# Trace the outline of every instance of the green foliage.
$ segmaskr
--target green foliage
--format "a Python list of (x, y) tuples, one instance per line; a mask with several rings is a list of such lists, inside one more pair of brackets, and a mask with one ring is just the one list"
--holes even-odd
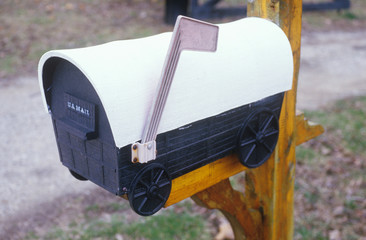
[(311, 205), (313, 205), (317, 203), (320, 197), (319, 193), (315, 192), (310, 192), (306, 191), (304, 195), (304, 196)]
[(309, 163), (313, 162), (313, 161), (318, 155), (315, 151), (314, 149), (306, 147), (299, 145), (296, 149), (296, 158), (299, 163), (305, 163), (303, 162)]
[(342, 16), (344, 18), (350, 20), (354, 20), (358, 18), (357, 15), (349, 11), (347, 11), (343, 13)]
[(351, 210), (355, 210), (357, 207), (357, 205), (355, 201), (351, 200), (346, 200), (345, 203), (345, 207)]
[(209, 239), (209, 235), (205, 230), (205, 220), (200, 216), (187, 213), (176, 214), (174, 211), (168, 211), (163, 215), (159, 215), (147, 218), (145, 222), (136, 222), (126, 227), (125, 232), (133, 239)]
[(337, 102), (334, 107), (324, 111), (308, 112), (305, 114), (312, 120), (321, 123), (326, 129), (326, 131), (330, 132), (340, 139), (343, 146), (352, 152), (358, 154), (366, 156), (366, 109), (366, 96), (348, 100), (342, 100)]
[(195, 214), (190, 211), (190, 204), (179, 204), (178, 208), (182, 208), (185, 210), (181, 213), (177, 213), (173, 210), (168, 210), (156, 215), (131, 221), (125, 218), (125, 214), (117, 213), (109, 215), (102, 211), (107, 207), (94, 204), (89, 206), (85, 209), (86, 213), (91, 212), (99, 212), (100, 214), (93, 217), (87, 216), (83, 219), (69, 223), (67, 228), (56, 227), (42, 236), (38, 236), (33, 232), (28, 233), (26, 239), (37, 239), (42, 238), (48, 240), (55, 239), (66, 240), (109, 239), (116, 239), (119, 235), (126, 239), (202, 239), (209, 239), (211, 238), (207, 229), (207, 225), (203, 217)]
[(0, 70), (0, 78), (1, 76), (1, 75), (14, 74), (16, 71), (13, 66), (16, 64), (17, 64), (18, 60), (16, 57), (12, 56), (5, 56), (5, 57), (1, 59)]
[(305, 227), (298, 227), (300, 228), (296, 228), (295, 231), (298, 235), (298, 238), (304, 240), (324, 240), (328, 239), (321, 233), (319, 231), (318, 233), (316, 228), (309, 229)]
[(100, 206), (98, 204), (94, 204), (89, 206), (84, 210), (87, 212), (91, 211), (92, 212), (96, 212), (100, 211)]
[(31, 231), (32, 232), (28, 232), (24, 239), (26, 240), (39, 239), (39, 238), (36, 234), (35, 232)]
[(107, 205), (107, 209), (111, 212), (114, 212), (127, 209), (128, 208), (130, 207), (126, 204), (123, 204), (118, 202), (114, 202), (112, 203), (111, 203)]

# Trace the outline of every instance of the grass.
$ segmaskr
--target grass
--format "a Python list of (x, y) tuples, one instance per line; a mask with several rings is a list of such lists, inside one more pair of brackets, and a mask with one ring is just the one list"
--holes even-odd
[[(95, 239), (177, 239), (181, 240), (188, 239), (211, 239), (212, 237), (208, 230), (208, 225), (203, 216), (197, 214), (192, 211), (192, 206), (185, 201), (176, 207), (162, 212), (156, 215), (144, 218), (138, 217), (132, 220), (121, 210), (125, 209), (126, 204), (119, 204), (124, 207), (113, 205), (112, 209), (110, 204), (104, 205), (99, 205), (95, 204), (88, 206), (84, 209), (84, 218), (73, 220), (65, 226), (56, 226), (42, 234), (38, 234), (34, 232), (29, 232), (25, 239), (39, 239), (52, 240), (56, 239), (65, 240), (71, 240), (76, 239), (80, 240)], [(175, 211), (178, 209), (181, 211), (179, 214)]]
[(322, 136), (297, 148), (297, 163), (295, 190), (295, 239), (329, 239), (332, 234), (339, 234), (342, 239), (359, 239), (366, 234), (365, 221), (364, 217), (366, 206), (366, 109), (366, 96), (338, 101), (332, 106), (321, 111), (306, 112), (305, 115), (310, 119), (323, 125), (326, 131)]
[(366, 140), (365, 142), (366, 136), (366, 121), (365, 123), (366, 115), (366, 108), (365, 104), (366, 100), (366, 97), (361, 97), (346, 101), (339, 101), (329, 110), (335, 114), (329, 114), (329, 112), (308, 112), (307, 115), (311, 118), (325, 126), (333, 135), (341, 141), (341, 145), (346, 147), (344, 148), (351, 152), (366, 156)]
[(200, 216), (195, 216), (189, 213), (182, 213), (178, 215), (173, 211), (169, 210), (163, 215), (158, 215), (154, 217), (147, 218), (144, 222), (141, 223), (139, 222), (132, 224), (126, 229), (126, 233), (134, 239), (144, 238), (145, 239), (210, 239), (208, 232), (205, 231), (205, 220)]
[(120, 39), (138, 38), (170, 30), (171, 26), (163, 25), (163, 2), (155, 1), (121, 1), (117, 0), (103, 1), (99, 0), (71, 2), (66, 0), (54, 1), (49, 0), (39, 1), (16, 1), (4, 0), (0, 5), (0, 47), (0, 80), (26, 74), (36, 75), (37, 65), (39, 59), (43, 53), (51, 49), (83, 47)]
[[(13, 56), (6, 56), (1, 59), (0, 72), (4, 73), (3, 74), (3, 75), (8, 74), (15, 74), (16, 72), (14, 68), (15, 65), (17, 65), (17, 58)], [(0, 76), (1, 78), (1, 74)]]
[(315, 159), (319, 159), (320, 156), (319, 155), (314, 149), (302, 146), (303, 145), (301, 145), (296, 148), (296, 157), (299, 165), (300, 164), (316, 165), (318, 164), (315, 160)]
[(300, 227), (295, 229), (295, 230), (299, 237), (300, 236), (302, 240), (326, 240), (327, 238), (321, 233), (317, 231), (317, 228), (313, 229), (308, 229), (304, 227)]

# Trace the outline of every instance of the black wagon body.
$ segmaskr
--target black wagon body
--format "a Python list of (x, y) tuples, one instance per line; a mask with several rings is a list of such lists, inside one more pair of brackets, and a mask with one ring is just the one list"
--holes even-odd
[[(73, 176), (80, 180), (89, 180), (117, 196), (127, 195), (132, 208), (139, 214), (145, 216), (153, 214), (163, 207), (170, 194), (172, 180), (233, 153), (237, 154), (240, 162), (251, 169), (263, 164), (272, 153), (276, 145), (279, 133), (278, 125), (284, 93), (291, 85), (292, 74), (292, 53), (287, 39), (276, 25), (274, 31), (285, 42), (281, 45), (276, 42), (276, 48), (284, 48), (287, 52), (279, 66), (291, 67), (281, 74), (257, 74), (259, 84), (268, 82), (278, 89), (274, 90), (267, 86), (263, 97), (253, 102), (242, 104), (195, 121), (187, 122), (165, 131), (159, 131), (156, 140), (157, 158), (146, 163), (135, 162), (132, 157), (133, 141), (121, 145), (116, 142), (116, 126), (120, 123), (111, 117), (112, 115), (125, 120), (121, 129), (127, 129), (137, 124), (128, 124), (135, 120), (129, 111), (119, 111), (118, 105), (128, 104), (117, 99), (110, 104), (112, 100), (100, 97), (108, 91), (102, 91), (103, 85), (116, 81), (107, 77), (114, 74), (106, 75), (105, 79), (100, 79), (108, 69), (103, 67), (103, 58), (107, 58), (114, 50), (114, 44), (93, 48), (93, 53), (100, 54), (100, 58), (89, 63), (88, 58), (81, 54), (90, 50), (50, 52), (41, 59), (39, 70), (40, 83), (45, 105), (51, 115), (61, 162), (68, 168)], [(255, 19), (264, 25), (263, 34), (268, 33), (267, 24), (271, 29), (274, 24)], [(237, 74), (234, 82), (239, 86), (229, 86), (233, 89), (240, 88), (241, 74)], [(129, 89), (113, 89), (115, 96), (124, 95)], [(268, 76), (283, 82), (280, 87), (268, 80)], [(276, 49), (266, 43), (262, 45), (269, 49), (261, 49), (264, 53)], [(272, 62), (271, 58), (266, 59), (259, 54), (258, 60)], [(250, 93), (244, 89), (238, 93), (245, 95)], [(205, 95), (204, 89), (202, 89), (203, 96), (198, 96), (197, 101)], [(154, 64), (154, 59), (144, 65)], [(252, 59), (248, 64), (257, 64)], [(107, 49), (107, 54), (99, 50)], [(93, 82), (97, 77), (98, 85)], [(131, 81), (135, 81), (131, 72)], [(133, 110), (133, 101), (129, 104)], [(151, 43), (146, 41), (146, 47)], [(160, 46), (158, 40), (155, 46)], [(190, 114), (189, 110), (183, 114)], [(119, 138), (125, 137), (120, 134)], [(110, 61), (111, 65), (116, 63)], [(250, 66), (246, 69), (251, 70)]]
[[(49, 80), (46, 89), (46, 96), (51, 104), (50, 109), (59, 151), (62, 164), (71, 170), (77, 177), (91, 181), (112, 193), (120, 196), (129, 193), (131, 184), (135, 176), (147, 165), (152, 163), (143, 164), (131, 162), (131, 144), (120, 148), (116, 147), (104, 108), (97, 94), (83, 73), (72, 64), (64, 59), (56, 58), (49, 60), (47, 69), (44, 73)], [(277, 121), (279, 117), (284, 93), (279, 93), (256, 102), (233, 109), (215, 116), (185, 125), (157, 136), (157, 158), (152, 162), (163, 165), (172, 179), (176, 178), (205, 165), (230, 154), (241, 151), (240, 141), (248, 137), (249, 141), (256, 139), (255, 133), (240, 137), (240, 133), (252, 115), (258, 113), (254, 120), (258, 121), (262, 114), (265, 118), (258, 124), (266, 124), (269, 119), (265, 114), (269, 111), (274, 114), (266, 133), (275, 133), (267, 138), (269, 150), (264, 148), (257, 150), (247, 164), (251, 167), (256, 167), (263, 163), (272, 151), (278, 137), (278, 125)], [(83, 109), (88, 115), (76, 109)]]

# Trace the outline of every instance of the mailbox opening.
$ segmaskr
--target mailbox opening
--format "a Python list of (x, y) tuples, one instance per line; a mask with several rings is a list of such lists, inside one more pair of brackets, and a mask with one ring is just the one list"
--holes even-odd
[(61, 161), (72, 173), (77, 179), (88, 179), (111, 192), (118, 194), (117, 159), (118, 150), (115, 145), (110, 127), (102, 104), (92, 85), (81, 71), (71, 63), (66, 60), (59, 58), (50, 58), (45, 64), (44, 70), (45, 89), (48, 108), (50, 110)]

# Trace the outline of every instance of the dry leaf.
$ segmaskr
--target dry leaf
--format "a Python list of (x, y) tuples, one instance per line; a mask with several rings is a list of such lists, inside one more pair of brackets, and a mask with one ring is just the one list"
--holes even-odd
[(329, 232), (329, 239), (332, 240), (340, 240), (341, 238), (339, 230), (333, 230)]
[(225, 223), (221, 223), (219, 227), (219, 231), (217, 235), (215, 236), (215, 240), (221, 240), (230, 239), (234, 239), (234, 235), (231, 227), (229, 223), (227, 222), (223, 222)]
[(123, 240), (124, 239), (122, 235), (120, 234), (116, 234), (115, 237), (116, 240)]
[(335, 217), (340, 216), (344, 213), (344, 207), (343, 206), (339, 206), (335, 208), (333, 212), (333, 214)]

